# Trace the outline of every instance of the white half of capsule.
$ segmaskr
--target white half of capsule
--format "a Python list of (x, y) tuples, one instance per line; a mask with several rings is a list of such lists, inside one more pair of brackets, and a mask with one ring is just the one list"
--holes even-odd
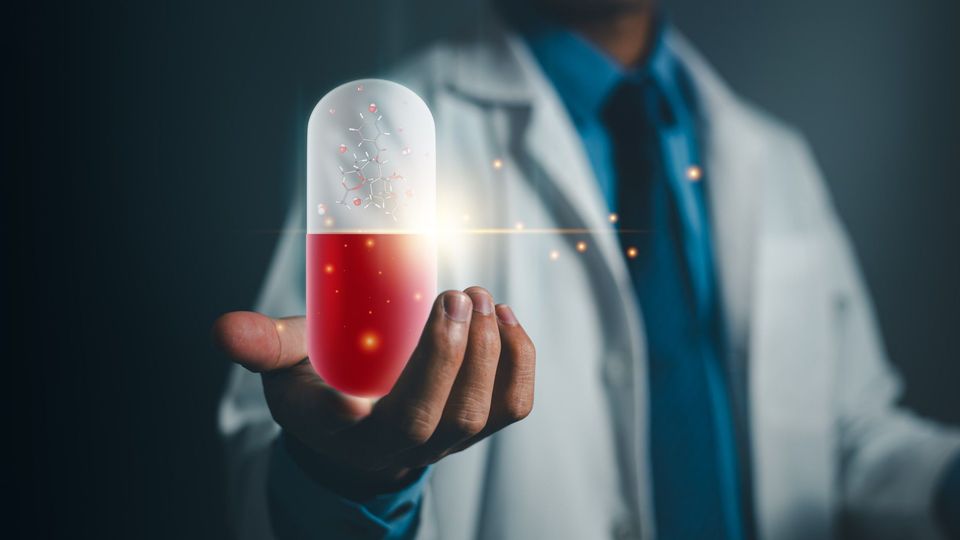
[(307, 233), (370, 231), (406, 233), (431, 231), (435, 220), (436, 189), (435, 124), (430, 110), (420, 97), (402, 85), (387, 80), (365, 79), (344, 84), (327, 93), (319, 102), (309, 118), (307, 143)]

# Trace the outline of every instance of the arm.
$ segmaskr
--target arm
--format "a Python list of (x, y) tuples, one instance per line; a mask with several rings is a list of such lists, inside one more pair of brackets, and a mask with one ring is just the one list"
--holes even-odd
[[(279, 442), (280, 428), (273, 418), (265, 400), (260, 376), (236, 364), (231, 368), (225, 393), (220, 405), (218, 422), (226, 453), (228, 512), (227, 519), (233, 539), (268, 540), (274, 537), (274, 528), (280, 529), (282, 538), (290, 537), (290, 531), (315, 527), (318, 523), (315, 509), (324, 508), (340, 516), (347, 516), (346, 510), (356, 511), (354, 523), (362, 516), (372, 526), (389, 527), (391, 536), (401, 538), (415, 531), (417, 523), (409, 518), (418, 514), (427, 476), (405, 488), (381, 497), (374, 504), (364, 505), (337, 495), (304, 473)], [(257, 303), (257, 310), (271, 314), (304, 312), (305, 255), (303, 238), (299, 235), (285, 235), (278, 244), (274, 259)], [(304, 220), (302, 204), (296, 200), (285, 225), (285, 230), (296, 230)], [(394, 503), (398, 504), (412, 499), (414, 506), (406, 516), (389, 516)], [(312, 512), (301, 514), (287, 511), (280, 517), (270, 510), (291, 507), (296, 504), (310, 507)], [(346, 519), (328, 520), (324, 525), (327, 534), (333, 534), (337, 527), (351, 526)], [(335, 536), (350, 537), (355, 531), (351, 530)]]
[[(373, 496), (393, 493), (401, 498), (424, 488), (421, 482), (411, 493), (397, 487), (419, 482), (395, 468), (388, 475), (401, 478), (400, 483), (372, 483), (358, 469), (373, 467), (373, 463), (349, 463), (351, 457), (381, 458), (383, 451), (402, 448), (398, 453), (400, 469), (418, 470), (450, 453), (458, 452), (528, 414), (533, 402), (535, 352), (533, 345), (507, 306), (494, 306), (488, 292), (476, 287), (457, 295), (470, 306), (468, 320), (451, 323), (443, 314), (440, 298), (424, 333), (424, 340), (393, 391), (371, 408), (327, 387), (302, 359), (306, 356), (301, 317), (287, 320), (296, 331), (285, 332), (283, 365), (274, 365), (278, 359), (276, 321), (262, 315), (234, 313), (218, 320), (214, 334), (240, 364), (233, 367), (219, 413), (219, 427), (226, 445), (228, 484), (228, 517), (236, 538), (267, 539), (275, 536), (270, 524), (279, 518), (269, 511), (268, 480), (276, 496), (287, 492), (281, 487), (288, 482), (312, 481), (305, 474), (279, 475), (285, 456), (270, 453), (281, 426), (311, 449), (313, 460), (330, 463), (329, 451), (343, 452), (348, 445), (363, 452), (347, 453), (347, 459), (333, 460), (334, 469), (354, 471), (357, 480), (348, 484), (366, 484), (374, 490), (358, 496), (366, 502)], [(256, 309), (271, 315), (304, 312), (305, 257), (303, 236), (290, 234), (280, 242)], [(372, 433), (389, 433), (397, 436), (371, 446), (335, 439), (295, 424), (304, 417), (312, 420), (309, 424), (343, 421), (355, 428), (341, 431), (354, 437)], [(304, 219), (302, 204), (295, 204), (284, 229), (296, 231)], [(304, 520), (284, 523), (287, 527), (309, 522), (309, 515), (289, 514), (279, 519)], [(410, 423), (400, 409), (421, 411), (424, 422)], [(260, 332), (266, 341), (247, 340), (246, 331)], [(308, 459), (298, 459), (295, 467), (283, 469), (288, 473), (303, 469)], [(452, 354), (437, 354), (435, 343), (451, 349)], [(423, 524), (414, 522), (404, 534), (413, 534)], [(318, 486), (336, 492), (344, 492), (333, 485)], [(329, 492), (313, 491), (330, 502)], [(376, 504), (367, 508), (376, 519)], [(403, 426), (419, 428), (404, 434)]]
[(259, 378), (254, 374), (237, 366), (231, 373), (228, 390), (221, 406), (220, 428), (226, 442), (228, 477), (228, 516), (232, 537), (243, 539), (271, 539), (276, 531), (279, 538), (298, 538), (308, 536), (302, 532), (321, 530), (334, 537), (356, 537), (358, 531), (368, 531), (371, 538), (409, 538), (416, 531), (422, 498), (428, 476), (425, 471), (410, 482), (394, 491), (360, 501), (355, 501), (327, 489), (323, 484), (306, 473), (291, 455), (265, 402)]
[(272, 453), (267, 491), (273, 525), (278, 537), (287, 539), (316, 538), (319, 532), (328, 537), (345, 538), (369, 538), (399, 540), (411, 538), (417, 529), (423, 492), (428, 476), (428, 469), (422, 469), (411, 477), (408, 482), (391, 491), (380, 494), (354, 498), (325, 488), (325, 477), (338, 474), (313, 463), (311, 450), (298, 444), (295, 439), (281, 435), (276, 442)]
[(844, 532), (864, 538), (938, 538), (944, 533), (943, 525), (933, 508), (938, 488), (948, 471), (948, 466), (960, 453), (960, 433), (916, 416), (898, 404), (901, 392), (901, 382), (888, 363), (868, 296), (856, 265), (851, 248), (837, 221), (831, 215), (826, 226), (834, 275), (838, 276), (835, 307), (838, 334), (840, 338), (838, 385), (840, 464)]

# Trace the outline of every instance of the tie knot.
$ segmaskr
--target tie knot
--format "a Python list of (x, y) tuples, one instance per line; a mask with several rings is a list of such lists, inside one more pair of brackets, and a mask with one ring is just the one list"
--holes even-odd
[(641, 78), (626, 78), (617, 85), (605, 101), (602, 114), (604, 123), (612, 136), (617, 137), (638, 138), (661, 126), (670, 125), (673, 121), (673, 117), (654, 80), (648, 75)]

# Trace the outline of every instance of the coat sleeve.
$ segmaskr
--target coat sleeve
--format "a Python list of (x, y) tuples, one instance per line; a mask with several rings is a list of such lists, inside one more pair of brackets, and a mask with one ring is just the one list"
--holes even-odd
[(835, 280), (835, 304), (838, 340), (836, 389), (838, 412), (837, 420), (841, 503), (841, 525), (844, 537), (881, 538), (941, 538), (942, 532), (933, 509), (936, 491), (952, 459), (960, 453), (960, 432), (919, 417), (899, 405), (902, 384), (886, 356), (869, 296), (857, 266), (851, 245), (833, 211), (828, 209), (824, 229), (830, 274)]
[[(280, 429), (273, 419), (264, 398), (260, 377), (238, 366), (233, 366), (229, 375), (226, 390), (221, 400), (218, 418), (218, 427), (224, 442), (227, 480), (227, 520), (234, 539), (270, 539), (274, 537), (270, 524), (266, 489), (271, 449)], [(305, 221), (304, 203), (297, 199), (290, 211), (279, 240), (267, 276), (254, 309), (272, 316), (285, 316), (304, 313), (305, 263), (305, 244), (302, 232)]]

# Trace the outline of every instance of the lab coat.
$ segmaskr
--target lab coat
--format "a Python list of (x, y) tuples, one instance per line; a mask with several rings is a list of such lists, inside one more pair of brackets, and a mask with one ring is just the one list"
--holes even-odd
[[(460, 289), (476, 284), (490, 288), (498, 302), (510, 303), (538, 350), (534, 411), (527, 419), (436, 465), (425, 491), (417, 538), (452, 540), (655, 538), (648, 453), (648, 405), (645, 342), (641, 313), (602, 194), (569, 115), (519, 37), (494, 27), (482, 37), (432, 47), (389, 76), (422, 95), (436, 118), (440, 222), (479, 228), (524, 228), (521, 234), (453, 234), (441, 243), (440, 289)], [(849, 537), (933, 538), (938, 536), (930, 505), (935, 486), (960, 446), (959, 433), (916, 417), (896, 405), (902, 384), (887, 361), (870, 302), (848, 241), (806, 142), (795, 132), (738, 99), (682, 37), (668, 29), (666, 39), (692, 76), (703, 119), (701, 142), (728, 347), (727, 368), (741, 420), (749, 427), (739, 443), (749, 452), (755, 527), (761, 539)], [(270, 537), (265, 497), (266, 457), (279, 429), (267, 409), (258, 376), (234, 367), (221, 406), (218, 423), (227, 445), (231, 518), (240, 537)], [(302, 194), (293, 205), (256, 308), (273, 316), (304, 314), (304, 205)]]

